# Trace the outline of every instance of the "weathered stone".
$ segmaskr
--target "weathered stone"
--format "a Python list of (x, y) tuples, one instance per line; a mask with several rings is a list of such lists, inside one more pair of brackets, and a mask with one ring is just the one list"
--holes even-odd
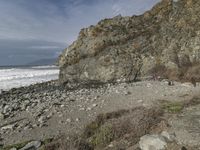
[(166, 132), (168, 131), (164, 131), (161, 133), (161, 137), (162, 136), (169, 142), (173, 142), (175, 139), (175, 134), (173, 132), (173, 134)]
[(8, 113), (11, 109), (12, 108), (8, 105), (7, 104), (4, 108), (3, 112), (4, 114)]
[(97, 107), (99, 105), (97, 104), (93, 104), (92, 107)]
[(71, 119), (69, 117), (66, 121), (67, 123), (71, 123)]
[(15, 126), (15, 124), (11, 124), (9, 125), (8, 125), (1, 127), (1, 130), (13, 130)]
[(41, 142), (39, 141), (33, 141), (29, 143), (22, 148), (18, 150), (36, 150), (41, 146)]
[(3, 120), (5, 118), (4, 114), (0, 113), (0, 120)]
[(47, 121), (47, 117), (46, 116), (42, 116), (37, 120), (41, 123), (45, 123)]
[(167, 145), (166, 141), (165, 140), (162, 136), (158, 135), (146, 135), (140, 138), (140, 140), (139, 145), (141, 150), (165, 150)]

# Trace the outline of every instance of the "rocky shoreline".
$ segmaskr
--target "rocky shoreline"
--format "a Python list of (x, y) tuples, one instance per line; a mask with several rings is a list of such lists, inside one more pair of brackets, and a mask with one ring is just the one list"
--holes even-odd
[(143, 107), (150, 108), (155, 106), (162, 101), (176, 101), (181, 102), (192, 98), (200, 89), (199, 85), (196, 87), (189, 83), (180, 83), (176, 82), (174, 86), (169, 86), (167, 81), (163, 80), (164, 81), (144, 81), (132, 83), (98, 83), (94, 82), (92, 83), (59, 85), (58, 81), (53, 81), (10, 90), (11, 91), (4, 91), (0, 96), (0, 130), (1, 144), (5, 146), (26, 141), (36, 140), (37, 141), (42, 141), (46, 139), (54, 139), (62, 135), (66, 135), (80, 133), (87, 124), (94, 120), (97, 115), (102, 113), (106, 113), (123, 109), (130, 109), (142, 106)]
[[(200, 150), (200, 93), (199, 95), (200, 87), (200, 57), (199, 53), (200, 47), (200, 28), (199, 24), (200, 20), (199, 16), (200, 12), (200, 1), (196, 0), (163, 0), (143, 15), (128, 17), (117, 16), (111, 19), (105, 19), (101, 21), (96, 25), (82, 30), (79, 34), (78, 39), (62, 52), (59, 58), (59, 82), (58, 80), (32, 85), (27, 87), (15, 88), (8, 91), (1, 91), (0, 98), (0, 149), (5, 150), (63, 150), (67, 149), (90, 150), (164, 150)], [(139, 82), (131, 82), (147, 76), (153, 76), (153, 80), (143, 80)], [(177, 82), (174, 81), (191, 81), (187, 83)]]
[[(84, 111), (89, 112), (98, 105), (93, 101), (97, 101), (100, 95), (103, 95), (108, 88), (115, 84), (109, 83), (110, 84), (96, 83), (77, 83), (61, 85), (56, 81), (51, 81), (49, 82), (41, 83), (29, 86), (28, 87), (14, 88), (8, 91), (3, 91), (0, 96), (0, 120), (0, 134), (3, 138), (5, 134), (6, 135), (3, 141), (5, 145), (10, 144), (18, 142), (22, 139), (13, 142), (9, 136), (16, 132), (20, 134), (20, 133), (27, 130), (31, 130), (35, 128), (39, 129), (44, 127), (48, 127), (48, 121), (52, 119), (54, 125), (57, 123), (61, 124), (63, 127), (67, 122), (70, 126), (71, 122), (79, 122), (79, 115), (75, 118), (65, 118), (65, 120), (60, 120), (66, 112), (71, 113), (73, 109), (77, 109), (80, 111)], [(91, 103), (86, 107), (82, 106), (82, 102), (87, 103)], [(73, 104), (74, 103), (78, 106), (73, 106), (76, 108), (69, 108), (69, 105)], [(28, 140), (35, 136), (30, 136), (22, 138)], [(60, 131), (58, 131), (57, 135), (60, 135)], [(76, 101), (82, 101), (80, 104)], [(42, 136), (39, 132), (38, 136)], [(92, 114), (90, 118), (93, 118)], [(104, 102), (102, 100), (102, 105)]]

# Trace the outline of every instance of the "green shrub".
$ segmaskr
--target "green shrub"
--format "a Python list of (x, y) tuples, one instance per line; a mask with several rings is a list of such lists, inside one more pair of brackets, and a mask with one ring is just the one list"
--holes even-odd
[(106, 124), (108, 125), (101, 126), (96, 132), (89, 140), (89, 142), (92, 146), (97, 147), (101, 147), (105, 146), (111, 142), (114, 138), (114, 133), (112, 127), (112, 125), (110, 124)]
[(172, 113), (177, 113), (181, 112), (184, 107), (184, 104), (180, 102), (168, 102), (162, 105), (164, 106), (162, 106), (167, 112)]

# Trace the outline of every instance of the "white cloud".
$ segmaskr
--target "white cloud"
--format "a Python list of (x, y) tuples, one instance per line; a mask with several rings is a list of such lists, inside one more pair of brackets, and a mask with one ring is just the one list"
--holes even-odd
[[(0, 39), (35, 39), (60, 42), (70, 43), (75, 40), (79, 32), (80, 28), (89, 26), (91, 24), (95, 24), (101, 19), (108, 17), (112, 17), (119, 14), (126, 15), (141, 14), (146, 10), (151, 8), (158, 0), (106, 0), (98, 1), (92, 4), (85, 4), (86, 1), (80, 0), (73, 1), (73, 5), (71, 5), (65, 1), (67, 3), (61, 5), (56, 5), (50, 1), (42, 1), (37, 5), (38, 1), (31, 0), (27, 2), (26, 0), (20, 0), (16, 1), (10, 0), (0, 0)], [(28, 7), (29, 2), (33, 4)]]

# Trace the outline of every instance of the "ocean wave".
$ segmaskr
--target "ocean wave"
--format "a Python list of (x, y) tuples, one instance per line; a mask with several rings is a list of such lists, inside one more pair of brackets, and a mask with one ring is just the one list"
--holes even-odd
[(32, 69), (2, 69), (4, 70), (0, 70), (0, 81), (13, 80), (25, 78), (30, 78), (42, 76), (46, 76), (60, 73), (58, 69), (44, 69), (40, 70)]
[(48, 68), (46, 69), (54, 68), (58, 68), (58, 67), (54, 65), (51, 65), (47, 66), (34, 66), (30, 68), (37, 69), (45, 69)]

